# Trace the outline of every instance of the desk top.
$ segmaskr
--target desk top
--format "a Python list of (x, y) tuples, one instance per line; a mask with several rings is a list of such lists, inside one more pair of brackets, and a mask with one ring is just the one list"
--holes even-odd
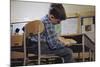
[(84, 34), (72, 34), (66, 35), (68, 34), (64, 35), (59, 35), (62, 36), (67, 36), (65, 37), (70, 36), (80, 36)]
[(84, 34), (76, 34), (72, 35), (62, 35), (60, 36), (66, 38), (71, 39), (75, 39), (73, 40), (77, 41), (78, 44), (82, 43), (82, 35)]

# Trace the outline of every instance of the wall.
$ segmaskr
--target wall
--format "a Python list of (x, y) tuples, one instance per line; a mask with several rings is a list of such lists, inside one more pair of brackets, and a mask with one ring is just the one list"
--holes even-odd
[(91, 5), (82, 5), (68, 4), (64, 4), (64, 5), (66, 12), (67, 17), (80, 16), (94, 16), (95, 14), (95, 6)]
[[(94, 23), (93, 18), (89, 17), (91, 18), (83, 18), (82, 33), (86, 33), (84, 34), (88, 35), (89, 38), (94, 42), (95, 42), (95, 23), (94, 25), (93, 21)], [(88, 29), (86, 31), (86, 26), (88, 26)]]
[(36, 19), (40, 19), (42, 17), (46, 14), (47, 14), (49, 7), (50, 4), (48, 3), (43, 4), (45, 3), (37, 3), (36, 1), (36, 3), (29, 1), (31, 2), (19, 1), (11, 1), (11, 23), (14, 22), (19, 22), (28, 21)]

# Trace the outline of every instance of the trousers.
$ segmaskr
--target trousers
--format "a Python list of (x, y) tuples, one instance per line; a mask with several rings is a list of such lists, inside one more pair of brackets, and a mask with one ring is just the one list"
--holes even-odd
[[(41, 54), (53, 54), (57, 56), (62, 57), (64, 59), (64, 63), (73, 63), (74, 61), (72, 54), (73, 54), (73, 51), (71, 49), (65, 46), (65, 47), (54, 49), (53, 50), (49, 48), (49, 47), (47, 43), (41, 43)], [(38, 44), (33, 42), (31, 43), (31, 42), (27, 43), (27, 47), (28, 47), (28, 44), (31, 48), (27, 49), (29, 51), (33, 53), (38, 54)], [(30, 44), (30, 45), (29, 44)]]

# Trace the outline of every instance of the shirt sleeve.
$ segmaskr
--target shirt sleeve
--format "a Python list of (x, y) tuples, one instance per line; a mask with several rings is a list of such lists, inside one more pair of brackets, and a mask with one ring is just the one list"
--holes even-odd
[(47, 24), (45, 25), (46, 37), (47, 41), (50, 48), (53, 49), (64, 47), (63, 45), (64, 44), (60, 42), (57, 38), (57, 37), (54, 26), (51, 24)]

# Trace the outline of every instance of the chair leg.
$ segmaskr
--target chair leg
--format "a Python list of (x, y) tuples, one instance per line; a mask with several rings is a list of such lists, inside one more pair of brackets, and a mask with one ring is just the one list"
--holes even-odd
[(64, 63), (64, 58), (61, 57), (62, 63)]
[[(26, 38), (25, 34), (27, 33), (24, 33), (24, 63), (23, 64), (25, 67), (27, 58), (27, 54), (26, 51), (27, 53), (26, 46)], [(26, 31), (25, 30), (25, 32), (26, 32)]]
[(40, 39), (40, 33), (38, 31), (38, 65), (42, 64), (41, 63), (41, 50)]

